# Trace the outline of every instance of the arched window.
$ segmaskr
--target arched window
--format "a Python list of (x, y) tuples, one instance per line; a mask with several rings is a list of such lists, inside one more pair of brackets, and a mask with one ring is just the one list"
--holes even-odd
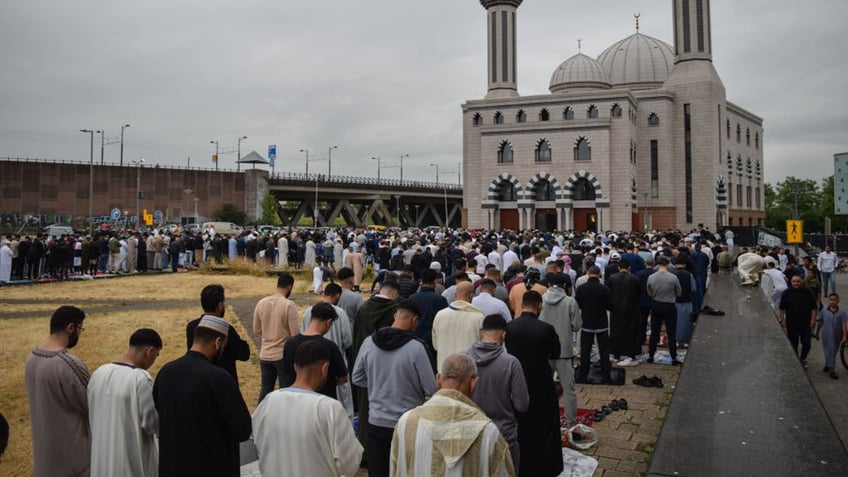
[(535, 162), (551, 162), (552, 158), (551, 149), (550, 143), (544, 138), (538, 141), (536, 146), (535, 153)]
[(545, 108), (544, 108), (540, 111), (539, 116), (539, 120), (542, 121), (549, 121), (550, 117), (549, 111)]
[(498, 152), (498, 163), (513, 163), (513, 149), (511, 145), (508, 141), (503, 141), (500, 146)]
[(587, 138), (582, 136), (577, 139), (574, 148), (574, 159), (577, 161), (587, 161), (591, 160), (591, 147), (589, 142)]
[(594, 186), (585, 178), (581, 178), (574, 182), (572, 193), (573, 201), (592, 201), (596, 200), (596, 194)]
[(497, 191), (497, 200), (503, 202), (510, 202), (516, 200), (516, 196), (515, 187), (513, 183), (506, 180), (502, 180), (498, 186)]
[(753, 168), (752, 161), (750, 157), (747, 158), (746, 172), (746, 176), (749, 178), (753, 177), (752, 176)]
[(730, 140), (731, 138), (731, 124), (729, 120), (730, 119), (726, 120), (726, 129), (727, 139)]
[(598, 118), (598, 108), (594, 105), (590, 105), (587, 111), (587, 118), (590, 119)]
[(656, 113), (652, 112), (648, 117), (648, 122), (649, 126), (658, 126), (659, 124), (659, 117)]
[(566, 120), (573, 120), (574, 118), (574, 109), (569, 106), (564, 109), (563, 114), (563, 119)]
[(750, 128), (747, 128), (746, 131), (746, 145), (749, 146), (751, 145), (751, 135)]
[(545, 179), (540, 179), (536, 184), (534, 190), (534, 200), (539, 201), (551, 201), (555, 200), (555, 191), (552, 183)]
[(758, 132), (756, 133), (755, 134), (755, 147), (758, 151), (760, 144), (760, 136)]
[(611, 117), (615, 118), (623, 116), (622, 115), (622, 110), (621, 106), (617, 103), (614, 103), (611, 109)]
[(526, 122), (526, 114), (523, 110), (519, 110), (516, 116), (516, 120), (518, 123), (522, 123)]
[(741, 143), (741, 126), (737, 123), (736, 133), (736, 137), (737, 143)]
[(482, 116), (480, 113), (476, 113), (473, 117), (473, 125), (475, 126), (479, 126), (483, 124), (483, 121)]
[(737, 155), (736, 162), (736, 171), (738, 176), (742, 178), (743, 172), (743, 164), (741, 155)]
[(494, 116), (494, 124), (503, 124), (504, 118), (503, 120), (503, 116), (501, 112), (496, 112)]

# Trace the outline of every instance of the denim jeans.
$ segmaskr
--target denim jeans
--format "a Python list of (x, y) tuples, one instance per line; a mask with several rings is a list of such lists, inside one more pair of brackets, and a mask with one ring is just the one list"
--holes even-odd
[[(824, 299), (830, 293), (836, 293), (835, 271), (833, 272), (821, 272), (822, 282), (822, 293)], [(828, 292), (828, 288), (830, 285), (830, 292)]]
[(286, 380), (282, 358), (277, 361), (268, 361), (260, 360), (261, 384), (259, 399), (259, 403), (269, 393), (273, 391), (278, 381), (280, 387), (290, 384)]

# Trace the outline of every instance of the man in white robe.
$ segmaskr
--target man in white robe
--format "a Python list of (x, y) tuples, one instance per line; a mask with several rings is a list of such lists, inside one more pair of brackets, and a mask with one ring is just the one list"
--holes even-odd
[(252, 418), (253, 434), (259, 457), (259, 469), (263, 476), (354, 476), (358, 470), (363, 450), (356, 437), (349, 419), (342, 405), (336, 400), (316, 392), (326, 381), (329, 369), (329, 350), (319, 343), (312, 341), (301, 344), (295, 355), (296, 380), (293, 385), (268, 394), (257, 407)]
[(91, 477), (125, 475), (148, 477), (158, 475), (158, 444), (155, 437), (159, 430), (159, 420), (153, 398), (153, 380), (147, 370), (154, 363), (162, 348), (162, 340), (158, 333), (151, 329), (139, 329), (132, 334), (129, 341), (129, 349), (121, 361), (102, 365), (92, 375), (87, 388), (91, 434)]
[(2, 245), (0, 248), (0, 283), (6, 283), (11, 281), (11, 277), (13, 253), (8, 240), (3, 240)]
[(277, 243), (277, 249), (278, 253), (277, 260), (277, 268), (284, 268), (288, 267), (288, 258), (289, 250), (288, 241), (284, 234), (279, 239)]

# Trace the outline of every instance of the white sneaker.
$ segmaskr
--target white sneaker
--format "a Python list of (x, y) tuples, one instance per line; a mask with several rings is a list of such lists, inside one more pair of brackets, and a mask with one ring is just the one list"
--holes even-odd
[(624, 357), (626, 358), (616, 364), (619, 366), (622, 367), (636, 366), (640, 364), (639, 361), (635, 360), (630, 357)]

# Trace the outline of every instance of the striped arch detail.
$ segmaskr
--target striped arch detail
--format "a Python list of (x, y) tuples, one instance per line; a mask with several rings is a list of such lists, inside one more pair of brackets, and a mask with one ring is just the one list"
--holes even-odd
[(636, 210), (638, 207), (638, 193), (637, 186), (635, 178), (631, 178), (631, 203), (632, 209)]
[(581, 179), (585, 179), (588, 180), (595, 190), (596, 196), (596, 201), (602, 199), (602, 188), (598, 179), (594, 175), (583, 170), (580, 170), (567, 179), (563, 192), (563, 199), (573, 200), (573, 189), (576, 182)]
[(550, 182), (554, 189), (555, 195), (555, 200), (561, 200), (563, 195), (563, 189), (556, 178), (553, 177), (550, 173), (544, 172), (539, 172), (529, 180), (525, 189), (525, 199), (531, 200), (534, 192), (538, 183), (543, 180)]
[(719, 175), (716, 180), (716, 207), (719, 209), (727, 209), (728, 205), (728, 194), (727, 187), (725, 179), (722, 175)]
[(491, 201), (497, 201), (498, 193), (498, 188), (501, 183), (505, 181), (512, 183), (514, 185), (516, 197), (519, 200), (523, 198), (523, 190), (518, 179), (510, 173), (502, 173), (490, 182), (487, 192), (487, 199)]

